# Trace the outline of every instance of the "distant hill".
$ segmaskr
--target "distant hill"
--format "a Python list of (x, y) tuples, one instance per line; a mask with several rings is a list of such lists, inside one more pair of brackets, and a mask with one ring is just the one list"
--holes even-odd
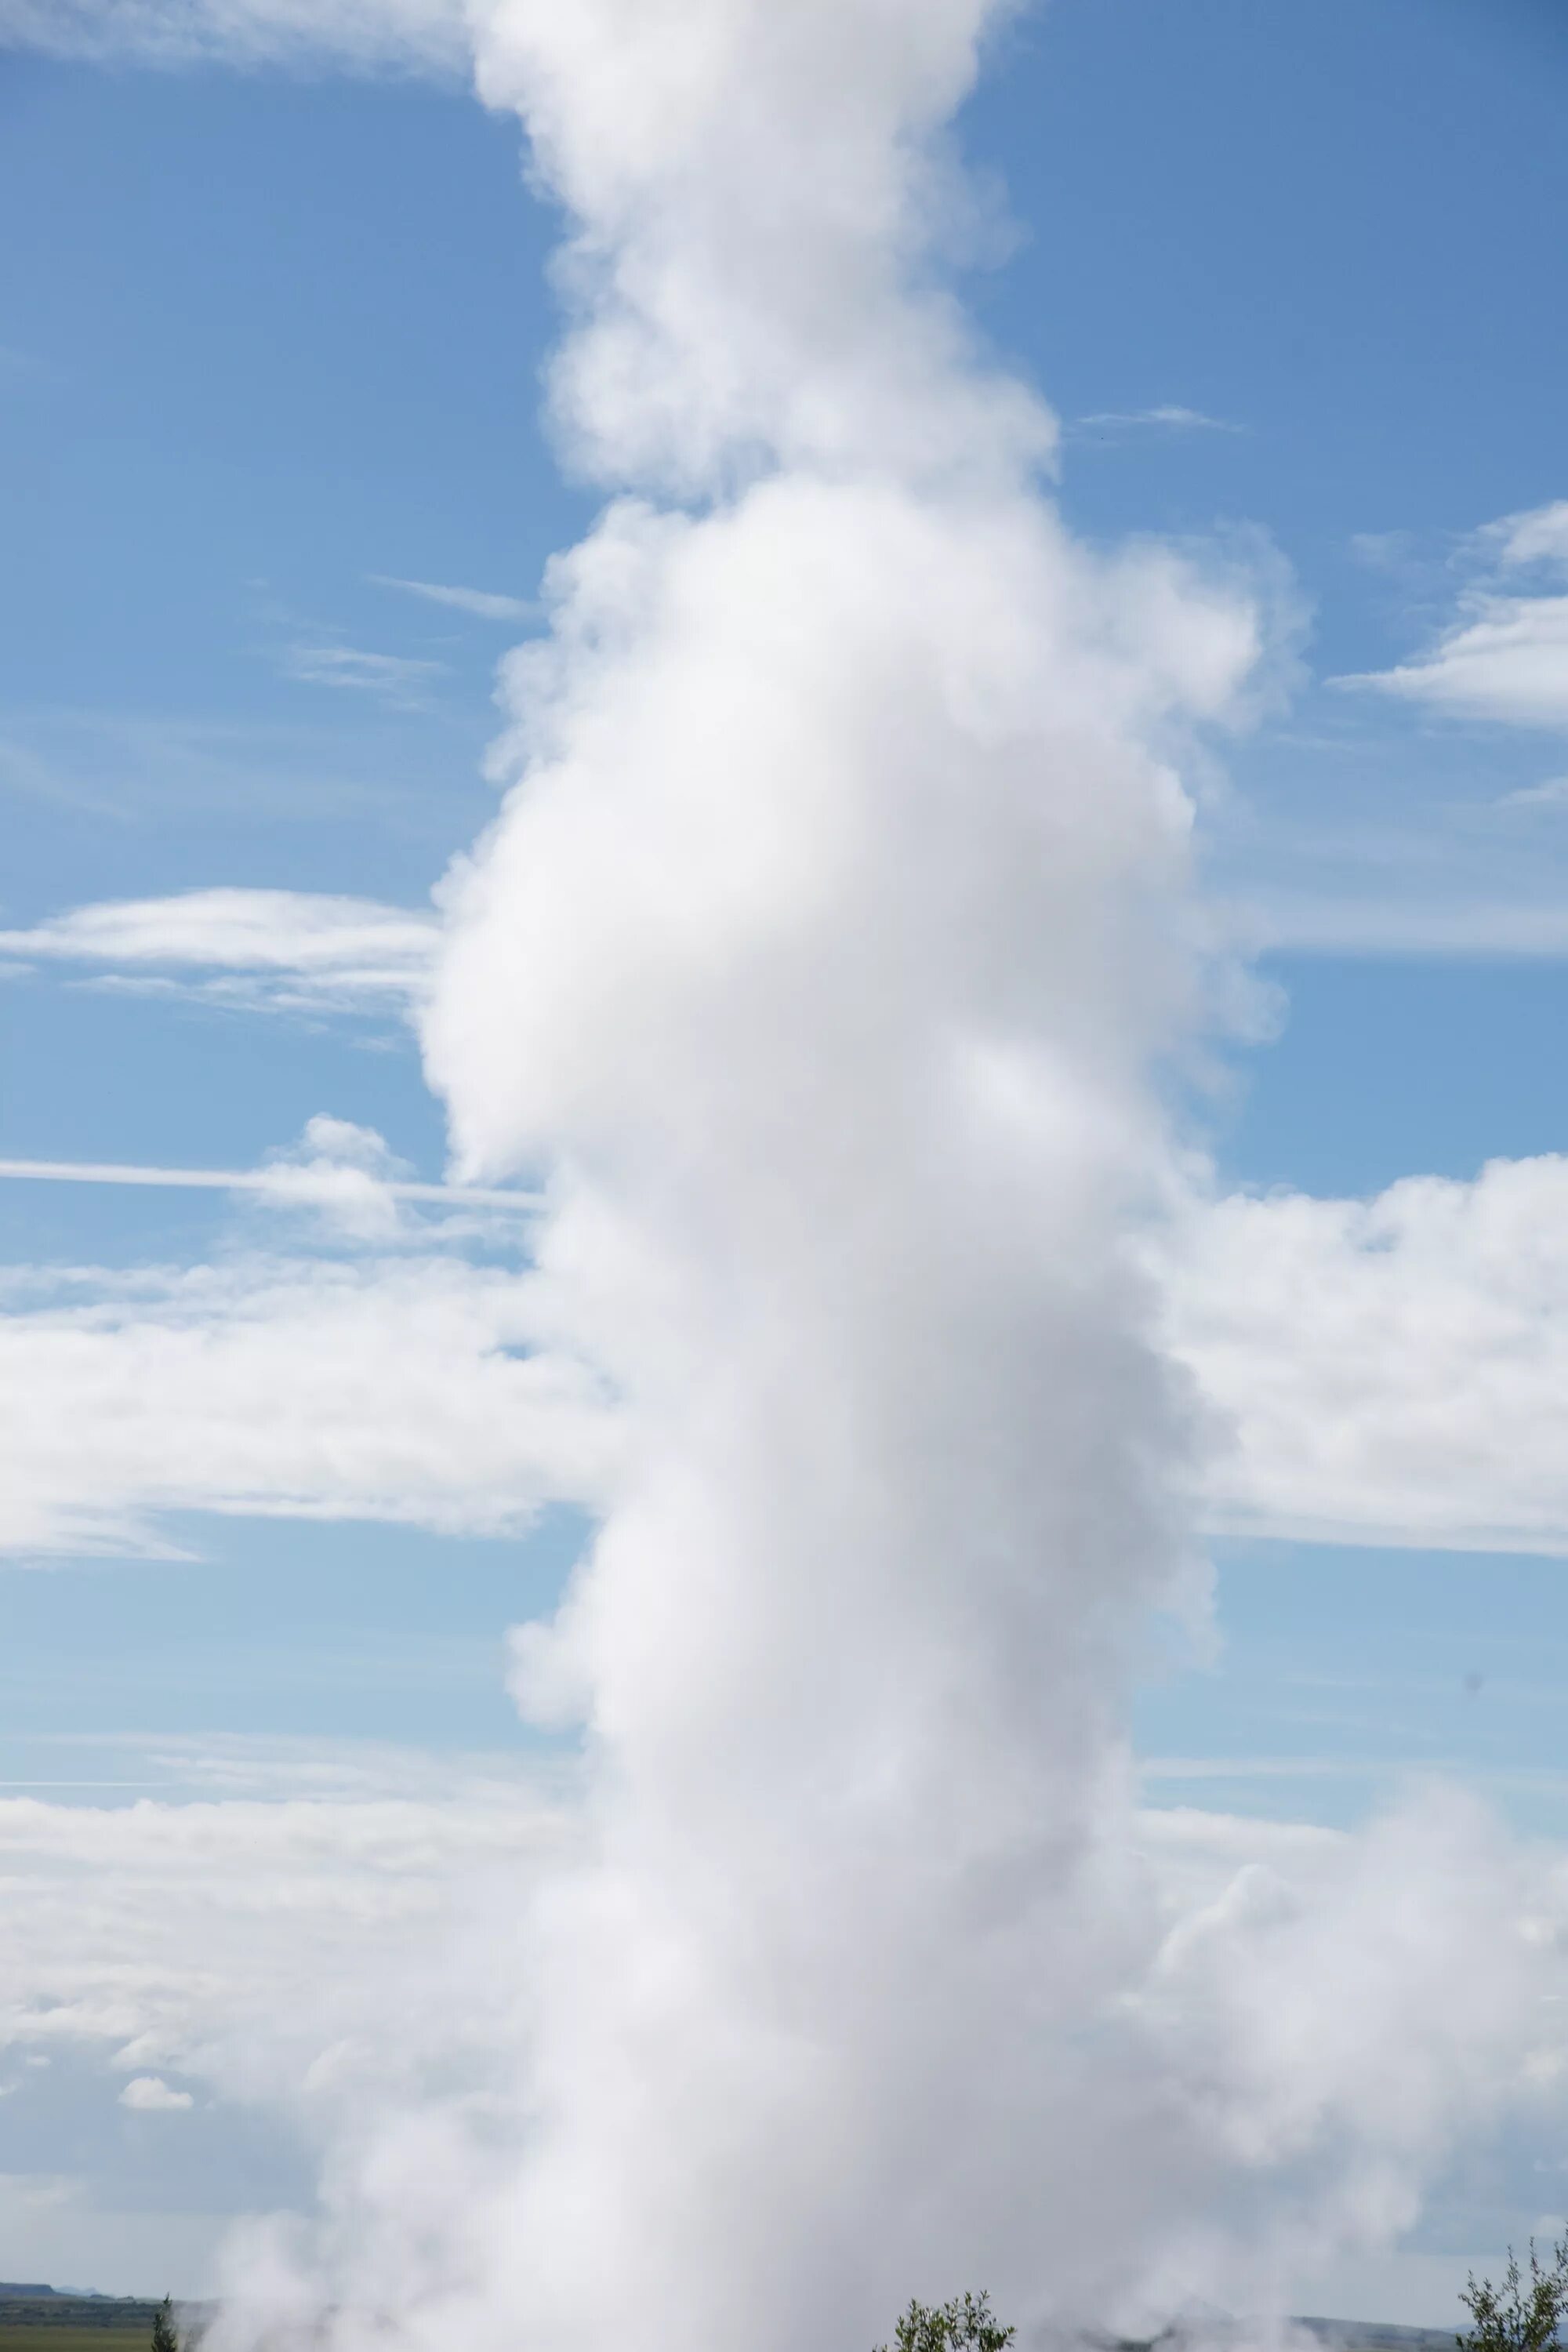
[(1403, 2326), (1398, 2325), (1341, 2320), (1313, 2316), (1298, 2319), (1294, 2324), (1310, 2332), (1331, 2352), (1454, 2352), (1460, 2329)]
[[(1457, 2328), (1434, 2328), (1315, 2316), (1296, 2316), (1287, 2324), (1315, 2337), (1324, 2352), (1456, 2352), (1461, 2331)], [(1205, 2314), (1201, 2325), (1190, 2328), (1179, 2323), (1150, 2340), (1089, 2338), (1089, 2352), (1189, 2352), (1194, 2338), (1211, 2347), (1231, 2343), (1240, 2346), (1252, 2342), (1254, 2331), (1223, 2315)]]

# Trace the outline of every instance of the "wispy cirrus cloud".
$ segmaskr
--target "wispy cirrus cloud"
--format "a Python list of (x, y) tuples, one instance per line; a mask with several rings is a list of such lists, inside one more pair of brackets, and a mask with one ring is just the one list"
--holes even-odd
[(218, 60), (245, 65), (329, 61), (340, 67), (449, 75), (460, 69), (467, 58), (466, 20), (461, 0), (0, 0), (0, 47), (26, 48), (66, 58), (133, 58), (142, 62), (173, 66)]
[(1134, 411), (1094, 412), (1075, 420), (1076, 428), (1105, 433), (1150, 429), (1167, 432), (1216, 432), (1224, 434), (1240, 434), (1246, 427), (1185, 405), (1166, 404)]
[(333, 894), (216, 887), (145, 899), (94, 902), (25, 928), (0, 932), (0, 957), (76, 966), (122, 984), (163, 986), (237, 1005), (293, 1011), (368, 1013), (405, 1010), (423, 997), (440, 933), (435, 913)]
[[(1247, 952), (1272, 951), (1318, 956), (1559, 959), (1568, 955), (1568, 896), (1534, 900), (1482, 892), (1467, 898), (1453, 890), (1409, 896), (1363, 885), (1339, 894), (1280, 887), (1258, 889), (1229, 912), (1229, 925)], [(1545, 791), (1509, 795), (1502, 806), (1550, 805), (1560, 796)]]
[(1568, 806), (1568, 776), (1555, 776), (1534, 785), (1515, 790), (1502, 796), (1498, 803), (1500, 807), (1552, 809)]
[(446, 673), (446, 665), (432, 658), (389, 655), (333, 643), (299, 642), (283, 649), (279, 665), (284, 676), (299, 683), (375, 695), (399, 709), (424, 709), (431, 683)]
[[(300, 696), (292, 718), (230, 723), (164, 713), (58, 707), (0, 708), (0, 796), (70, 809), (104, 824), (131, 829), (220, 813), (248, 823), (264, 811), (268, 819), (314, 827), (346, 821), (375, 824), (394, 819), (407, 830), (429, 825), (432, 772), (448, 773), (447, 753), (421, 738), (384, 699), (362, 701), (351, 728), (342, 726), (341, 698)], [(487, 801), (476, 784), (470, 803), (477, 819)], [(447, 836), (443, 831), (432, 855), (439, 856)]]
[(542, 608), (536, 602), (465, 586), (443, 584), (387, 575), (371, 574), (367, 577), (373, 585), (391, 589), (479, 619), (500, 623), (523, 621), (535, 616)]

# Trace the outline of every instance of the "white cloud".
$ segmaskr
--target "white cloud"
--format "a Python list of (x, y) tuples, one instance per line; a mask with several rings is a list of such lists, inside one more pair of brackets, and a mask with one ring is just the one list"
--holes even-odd
[(100, 58), (130, 57), (155, 64), (180, 65), (214, 59), (246, 65), (324, 61), (357, 68), (447, 72), (461, 68), (468, 51), (462, 0), (0, 0), (0, 47), (26, 47), (65, 58)]
[(1509, 517), (1488, 528), (1484, 537), (1496, 544), (1499, 561), (1507, 567), (1518, 567), (1542, 563), (1560, 567), (1568, 566), (1568, 500), (1562, 500)]
[(1152, 427), (1172, 431), (1215, 431), (1232, 434), (1243, 431), (1241, 425), (1180, 404), (1163, 404), (1131, 412), (1095, 412), (1076, 420), (1079, 427), (1114, 430)]
[(191, 974), (217, 975), (196, 982), (197, 991), (227, 1002), (284, 1010), (374, 1012), (405, 1009), (424, 993), (440, 934), (435, 914), (345, 897), (294, 891), (216, 887), (157, 898), (91, 903), (26, 929), (0, 932), (0, 955), (108, 969), (119, 979), (178, 976), (188, 988)]
[(387, 1805), (396, 1802), (448, 1806), (473, 1801), (564, 1802), (575, 1775), (571, 1762), (521, 1769), (515, 1752), (505, 1754), (412, 1748), (368, 1738), (214, 1733), (151, 1735), (71, 1734), (71, 1748), (102, 1750), (137, 1790), (156, 1790), (168, 1801), (215, 1802)]
[[(497, 2031), (497, 2008), (517, 1998), (510, 1947), (472, 1951), (467, 2009), (426, 2001), (454, 1930), (576, 1834), (570, 1811), (546, 1776), (415, 1756), (382, 1759), (389, 1786), (378, 1789), (374, 1752), (361, 1786), (333, 1792), (103, 1807), (0, 1798), (0, 2043), (33, 2055), (96, 2044), (107, 2066), (148, 2080), (172, 2070), (227, 2095), (308, 2110), (312, 2098), (361, 2096), (378, 2103), (406, 2089), (433, 2058)], [(193, 2103), (184, 2092), (153, 2098), (132, 2083), (121, 2095), (134, 2107)]]
[[(186, 2157), (181, 2119), (151, 2179), (137, 2144), (107, 2128), (81, 2154), (85, 2177), (0, 2180), (0, 2251), (16, 2257), (9, 2276), (50, 2275), (122, 2292), (217, 2292), (214, 2241), (258, 2195), (248, 2154), (259, 2124), (265, 2145), (339, 2155), (390, 2112), (469, 2091), (510, 2061), (524, 1970), (508, 1913), (576, 1832), (556, 1777), (497, 1761), (330, 1743), (226, 1741), (205, 1757), (190, 1743), (154, 1743), (137, 1775), (212, 1783), (195, 1801), (64, 1802), (0, 1798), (0, 2045), (34, 2075), (36, 2116), (77, 2115), (97, 2082), (106, 2109), (129, 2074), (191, 2084), (198, 2153)], [(310, 2198), (309, 2163), (290, 2158), (283, 2182), (260, 2193), (268, 2206)], [(194, 2187), (191, 2165), (201, 2166), (195, 2213), (178, 2210)]]
[(1502, 796), (1498, 805), (1508, 807), (1558, 807), (1568, 804), (1568, 775), (1553, 777), (1534, 785), (1515, 790)]
[(433, 679), (444, 673), (446, 665), (433, 659), (389, 655), (337, 645), (303, 643), (289, 646), (280, 657), (284, 674), (297, 682), (376, 694), (402, 710), (424, 709), (424, 692)]
[(1483, 572), (1460, 595), (1457, 617), (1425, 656), (1383, 672), (1339, 680), (1341, 684), (1370, 687), (1450, 716), (1552, 730), (1568, 725), (1568, 594), (1520, 592), (1503, 585), (1499, 576), (1532, 564), (1560, 565), (1568, 560), (1568, 501), (1508, 518), (1476, 535), (1475, 549), (1494, 569)]
[[(1330, 896), (1284, 888), (1256, 891), (1226, 910), (1226, 929), (1252, 951), (1284, 950), (1299, 953), (1380, 957), (1560, 958), (1568, 954), (1568, 899), (1531, 901), (1527, 896), (1410, 897), (1375, 893), (1358, 874), (1358, 888)], [(1542, 805), (1549, 805), (1554, 795), (1542, 794)]]
[(120, 2094), (120, 2104), (133, 2110), (145, 2113), (187, 2111), (195, 2105), (193, 2094), (171, 2088), (160, 2076), (141, 2074), (130, 2081)]
[[(211, 1190), (254, 1195), (288, 1209), (311, 1208), (327, 1213), (346, 1231), (363, 1238), (390, 1239), (407, 1231), (400, 1211), (405, 1202), (450, 1212), (442, 1230), (450, 1235), (456, 1229), (452, 1222), (486, 1210), (524, 1213), (540, 1206), (540, 1196), (521, 1192), (411, 1181), (377, 1131), (319, 1114), (309, 1120), (299, 1145), (258, 1168), (245, 1171), (0, 1159), (0, 1181), (87, 1183), (132, 1187)], [(427, 1239), (432, 1227), (423, 1220), (413, 1232)]]
[[(0, 1286), (0, 1393), (15, 1438), (0, 1543), (19, 1552), (156, 1549), (162, 1514), (201, 1509), (395, 1520), (477, 1533), (522, 1524), (545, 1499), (600, 1500), (611, 1491), (621, 1439), (616, 1412), (584, 1372), (551, 1347), (552, 1308), (538, 1277), (434, 1255), (415, 1228), (397, 1255), (351, 1265), (252, 1256), (218, 1266), (121, 1273), (15, 1271)], [(1568, 1160), (1493, 1162), (1473, 1184), (1410, 1178), (1369, 1203), (1285, 1194), (1222, 1198), (1192, 1213), (1163, 1262), (1174, 1344), (1230, 1442), (1221, 1444), (1207, 1497), (1216, 1525), (1247, 1531), (1368, 1542), (1568, 1549), (1568, 1458), (1561, 1404), (1568, 1376)], [(394, 1231), (374, 1170), (323, 1156), (316, 1135), (284, 1205), (320, 1204), (373, 1244)], [(468, 1211), (463, 1195), (411, 1186), (420, 1200)]]
[(384, 575), (369, 575), (373, 584), (396, 590), (481, 619), (499, 622), (523, 621), (537, 614), (541, 608), (537, 604), (510, 595)]
[(1512, 725), (1553, 728), (1568, 725), (1568, 596), (1510, 596), (1478, 591), (1463, 599), (1464, 617), (1442, 635), (1433, 651), (1422, 660), (1348, 682), (1371, 686), (1457, 717), (1487, 719)]
[[(537, 1948), (519, 1911), (582, 1848), (585, 1827), (573, 1788), (463, 1759), (443, 1764), (409, 1753), (337, 1793), (100, 1808), (0, 1799), (0, 2043), (16, 2055), (101, 2064), (106, 2090), (118, 2074), (199, 2084), (209, 2115), (234, 2102), (285, 2118), (324, 2158), (329, 2241), (353, 2239), (389, 2296), (425, 2286), (433, 2233), (457, 2232), (476, 2254), (468, 2315), (501, 2342), (517, 2282), (479, 2271), (479, 2243), (508, 2213), (508, 2168), (524, 2135), (538, 1998)], [(1337, 2187), (1348, 2219), (1389, 2199), (1402, 2148), (1423, 2134), (1446, 2141), (1458, 2111), (1485, 2102), (1482, 2071), (1510, 2078), (1533, 2061), (1543, 2116), (1562, 2105), (1549, 2077), (1562, 2033), (1538, 1996), (1555, 1980), (1550, 1937), (1563, 1916), (1552, 1861), (1500, 1860), (1479, 1814), (1428, 1797), (1361, 1841), (1323, 1830), (1178, 1808), (1140, 1815), (1131, 1861), (1145, 1897), (1136, 1954), (1119, 1955), (1132, 1989), (1098, 2024), (1100, 2065), (1117, 2044), (1114, 2097), (1129, 2102), (1142, 2068), (1163, 2093), (1160, 2158), (1187, 2164), (1194, 2227), (1205, 2234), (1246, 2220), (1227, 2207), (1224, 2174), (1289, 2164), (1300, 2196), (1354, 2116), (1377, 2113), (1376, 2157)], [(298, 2239), (250, 2232), (241, 2247), (237, 2280), (252, 2300), (287, 2308)], [(1090, 2160), (1117, 2123), (1088, 2109), (1079, 2131)], [(414, 2202), (428, 2231), (397, 2233), (387, 2210)], [(420, 2298), (419, 2343), (447, 2342)], [(1465, 2039), (1437, 2064), (1435, 2053), (1462, 2014)], [(91, 2248), (94, 2216), (72, 2217), (76, 2243)], [(1194, 2109), (1205, 2118), (1201, 2143), (1178, 2137)]]
[(1170, 1278), (1173, 1339), (1235, 1441), (1214, 1465), (1211, 1502), (1218, 1524), (1245, 1531), (1364, 1542), (1568, 1551), (1568, 1159), (1491, 1162), (1472, 1182), (1410, 1177), (1369, 1202), (1315, 1199), (1291, 1192), (1217, 1201), (1192, 1218)]
[(593, 1498), (603, 1492), (615, 1454), (613, 1424), (592, 1380), (548, 1343), (548, 1308), (533, 1278), (443, 1257), (407, 1255), (352, 1264), (255, 1256), (194, 1269), (16, 1271), (0, 1278), (0, 1397), (8, 1431), (8, 1474), (0, 1505), (0, 1548), (21, 1555), (160, 1549), (159, 1516), (191, 1509), (400, 1521), (444, 1529), (492, 1532), (522, 1525), (548, 1500)]
[[(314, 698), (298, 697), (291, 718), (228, 724), (158, 713), (13, 706), (0, 712), (0, 786), (16, 798), (70, 813), (77, 823), (101, 825), (110, 836), (128, 826), (186, 823), (196, 812), (265, 814), (268, 822), (298, 821), (309, 831), (328, 824), (374, 825), (427, 818), (432, 781), (437, 773), (450, 785), (442, 751), (423, 730), (406, 729), (388, 708), (366, 704), (352, 731), (334, 725)], [(471, 803), (478, 817), (484, 796), (476, 786)]]
[(1378, 532), (1359, 532), (1351, 534), (1348, 543), (1353, 557), (1370, 568), (1396, 574), (1407, 569), (1412, 560), (1415, 541), (1411, 533), (1398, 530)]

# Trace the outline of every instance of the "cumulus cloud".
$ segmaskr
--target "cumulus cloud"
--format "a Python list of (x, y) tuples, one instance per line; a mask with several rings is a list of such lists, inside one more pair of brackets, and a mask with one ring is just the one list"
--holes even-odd
[(214, 887), (149, 899), (96, 902), (26, 928), (0, 932), (0, 956), (82, 967), (130, 983), (150, 980), (199, 991), (223, 1002), (295, 1011), (384, 1012), (409, 1007), (424, 992), (439, 936), (435, 915), (343, 896), (298, 891)]
[(195, 2104), (192, 2094), (173, 2088), (159, 2076), (140, 2075), (128, 2082), (120, 2095), (120, 2104), (135, 2111), (146, 2113), (187, 2111)]
[(1568, 1539), (1568, 1160), (1546, 1158), (1490, 1163), (1473, 1181), (1410, 1177), (1369, 1201), (1316, 1199), (1292, 1192), (1217, 1201), (1190, 1219), (1170, 1278), (1173, 1341), (1234, 1437), (1213, 1468), (1213, 1505), (1222, 1526), (1259, 1532), (1376, 1542), (1566, 1549)]
[(0, 1547), (17, 1555), (160, 1550), (160, 1515), (192, 1509), (391, 1520), (477, 1534), (520, 1527), (551, 1499), (592, 1500), (603, 1492), (615, 1454), (613, 1429), (595, 1381), (549, 1343), (547, 1309), (527, 1278), (450, 1257), (407, 1255), (350, 1263), (251, 1255), (192, 1268), (14, 1270), (0, 1276), (0, 1391), (13, 1440), (0, 1519)]
[(1371, 687), (1454, 717), (1487, 719), (1511, 725), (1554, 729), (1568, 725), (1568, 595), (1540, 587), (1520, 588), (1509, 575), (1531, 567), (1561, 571), (1568, 562), (1568, 502), (1561, 501), (1493, 523), (1476, 537), (1475, 550), (1484, 567), (1460, 595), (1458, 615), (1423, 658), (1343, 683)]

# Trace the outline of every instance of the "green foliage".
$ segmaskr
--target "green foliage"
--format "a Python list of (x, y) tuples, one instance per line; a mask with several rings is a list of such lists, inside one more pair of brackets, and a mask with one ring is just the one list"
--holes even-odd
[[(1016, 2331), (1013, 2326), (1002, 2326), (991, 2310), (988, 2291), (976, 2295), (966, 2292), (963, 2296), (939, 2306), (926, 2306), (914, 2300), (897, 2322), (894, 2332), (894, 2352), (1005, 2352)], [(882, 2345), (876, 2352), (888, 2352), (888, 2347)]]
[(1567, 2237), (1555, 2247), (1550, 2263), (1541, 2263), (1532, 2239), (1529, 2245), (1527, 2276), (1510, 2249), (1501, 2288), (1471, 2274), (1460, 2298), (1472, 2315), (1472, 2327), (1456, 2339), (1462, 2352), (1546, 2352), (1562, 2342), (1561, 2329), (1568, 2313), (1568, 2241)]
[(179, 2352), (179, 2340), (173, 2322), (171, 2299), (166, 2295), (153, 2315), (149, 2352)]

